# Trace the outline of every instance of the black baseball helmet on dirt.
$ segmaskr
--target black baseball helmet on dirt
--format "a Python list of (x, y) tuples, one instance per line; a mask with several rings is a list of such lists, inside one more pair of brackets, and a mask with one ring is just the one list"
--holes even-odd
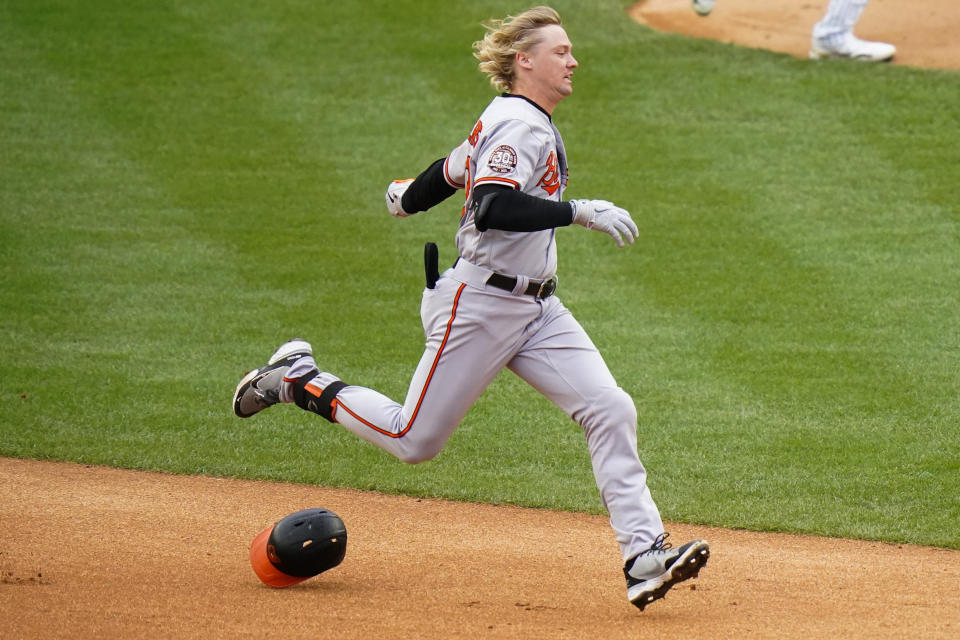
[(308, 579), (339, 565), (345, 557), (347, 540), (346, 528), (341, 518), (331, 511), (321, 508), (311, 508), (290, 514), (261, 532), (255, 537), (250, 546), (250, 561), (254, 571), (263, 583), (276, 588), (288, 587)]

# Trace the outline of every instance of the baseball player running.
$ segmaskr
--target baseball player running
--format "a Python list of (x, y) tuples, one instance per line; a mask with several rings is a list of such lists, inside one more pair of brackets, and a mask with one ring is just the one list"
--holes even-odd
[(609, 234), (618, 246), (633, 242), (639, 232), (627, 211), (605, 200), (562, 200), (568, 174), (564, 144), (550, 116), (558, 103), (572, 92), (572, 77), (578, 64), (558, 14), (549, 7), (538, 7), (488, 24), (486, 37), (474, 43), (475, 57), (495, 88), (506, 92), (492, 100), (466, 138), (446, 156), (434, 162), (415, 179), (391, 182), (385, 195), (388, 211), (399, 219), (427, 210), (463, 188), (466, 198), (455, 242), (460, 256), (453, 267), (430, 277), (422, 296), (421, 317), (426, 339), (425, 349), (402, 404), (366, 387), (350, 385), (318, 367), (309, 344), (299, 338), (281, 345), (266, 364), (248, 373), (235, 388), (234, 412), (244, 418), (283, 401), (318, 414), (410, 464), (436, 457), (477, 398), (505, 366), (565, 411), (584, 430), (596, 482), (622, 552), (629, 600), (641, 610), (680, 582), (696, 576), (709, 557), (709, 546), (702, 539), (671, 548), (637, 453), (636, 410), (631, 397), (620, 388), (586, 332), (556, 296), (556, 228), (574, 224)]

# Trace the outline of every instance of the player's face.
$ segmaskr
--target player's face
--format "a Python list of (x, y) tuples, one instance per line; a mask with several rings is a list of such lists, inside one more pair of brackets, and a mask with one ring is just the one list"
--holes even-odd
[(558, 25), (551, 25), (541, 28), (542, 40), (527, 52), (532, 72), (533, 79), (540, 85), (540, 89), (546, 92), (555, 103), (572, 93), (572, 76), (574, 70), (579, 64), (572, 54), (572, 46), (564, 29)]

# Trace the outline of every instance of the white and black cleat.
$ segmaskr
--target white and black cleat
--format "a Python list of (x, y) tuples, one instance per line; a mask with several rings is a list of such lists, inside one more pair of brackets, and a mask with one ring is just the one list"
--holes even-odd
[(627, 582), (627, 593), (629, 601), (642, 611), (646, 606), (661, 598), (676, 584), (698, 576), (699, 572), (706, 564), (710, 554), (709, 547), (706, 541), (700, 540), (691, 541), (675, 549), (663, 541), (670, 534), (661, 534), (650, 548), (627, 562), (624, 568), (624, 572)]
[(238, 417), (247, 418), (279, 402), (279, 395), (285, 374), (296, 361), (305, 356), (312, 356), (311, 344), (299, 339), (294, 339), (280, 346), (266, 364), (247, 373), (237, 385), (233, 399), (233, 410)]

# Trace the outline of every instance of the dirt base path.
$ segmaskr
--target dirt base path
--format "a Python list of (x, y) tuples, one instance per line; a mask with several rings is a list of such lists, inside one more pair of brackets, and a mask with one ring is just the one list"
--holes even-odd
[[(708, 17), (700, 17), (692, 10), (690, 0), (642, 0), (630, 8), (630, 16), (661, 31), (714, 39), (750, 47), (766, 49), (805, 58), (808, 54), (812, 27), (823, 15), (829, 0), (717, 0), (717, 5)], [(893, 43), (899, 49), (892, 64), (945, 69), (960, 69), (960, 12), (956, 0), (872, 0), (865, 10), (854, 32), (862, 38)]]
[[(0, 458), (0, 637), (24, 639), (77, 638), (427, 638), (837, 638), (960, 638), (960, 551), (671, 525), (675, 540), (706, 536), (714, 554), (698, 580), (681, 585), (642, 614), (626, 602), (618, 553), (605, 517), (408, 498), (307, 486), (135, 472), (87, 466)], [(275, 590), (260, 584), (247, 562), (247, 546), (256, 533), (289, 512), (316, 506), (328, 507), (345, 519), (349, 537), (347, 557), (341, 566), (289, 589)]]

